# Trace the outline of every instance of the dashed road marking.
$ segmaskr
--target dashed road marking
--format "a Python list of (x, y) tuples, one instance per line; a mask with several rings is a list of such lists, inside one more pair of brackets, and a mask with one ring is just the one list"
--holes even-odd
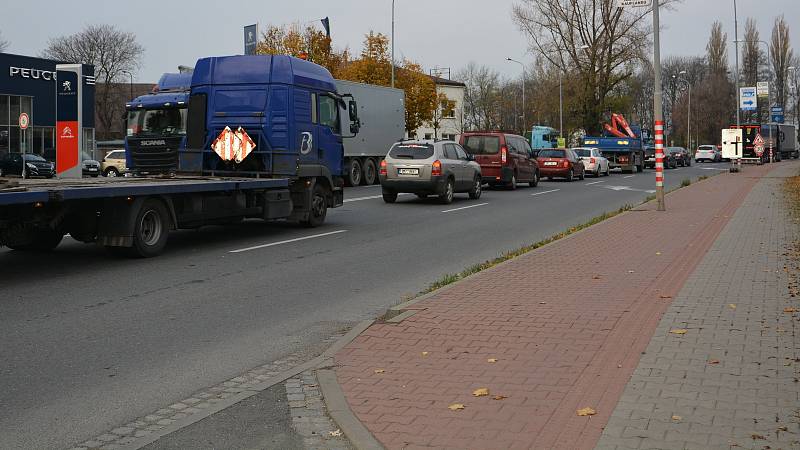
[(603, 183), (606, 181), (594, 181), (596, 182), (586, 183), (587, 187), (589, 185), (593, 185), (601, 183)]
[(545, 194), (555, 192), (560, 191), (560, 189), (552, 189), (554, 190), (550, 190), (536, 193), (531, 194), (531, 196), (536, 196)]
[(477, 207), (488, 205), (488, 201), (487, 203), (482, 203), (463, 207), (446, 210), (441, 211), (442, 213), (446, 213), (458, 211)]
[[(379, 199), (382, 198), (382, 195), (375, 195), (371, 196), (359, 197), (350, 199), (346, 199), (342, 202), (346, 203), (359, 201), (375, 199)], [(399, 193), (398, 196), (401, 196), (410, 195), (412, 194), (404, 193)]]
[(229, 251), (229, 253), (239, 253), (254, 250), (275, 246), (296, 242), (328, 236), (343, 233), (348, 230), (338, 230), (335, 231), (297, 238), (265, 244), (234, 250)]
[(625, 177), (625, 179), (634, 177), (636, 175), (631, 175), (623, 177), (624, 179)]

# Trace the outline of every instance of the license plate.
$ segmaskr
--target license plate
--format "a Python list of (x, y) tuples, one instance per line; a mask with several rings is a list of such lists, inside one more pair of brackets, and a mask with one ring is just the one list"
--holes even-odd
[(558, 163), (554, 161), (545, 161), (544, 164), (546, 166), (556, 166)]
[(415, 168), (411, 169), (398, 169), (398, 174), (401, 175), (411, 175), (418, 176), (419, 174), (419, 169)]
[(93, 168), (89, 168), (88, 170), (92, 172), (94, 172), (98, 170), (99, 169)]

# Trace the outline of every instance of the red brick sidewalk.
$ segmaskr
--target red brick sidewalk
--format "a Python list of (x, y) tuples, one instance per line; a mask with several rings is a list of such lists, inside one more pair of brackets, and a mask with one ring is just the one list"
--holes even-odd
[[(759, 177), (767, 173), (771, 167), (747, 167), (745, 174), (718, 176), (668, 195), (666, 214), (653, 211), (649, 205), (612, 219), (458, 283), (414, 307), (422, 311), (398, 324), (375, 324), (336, 355), (336, 373), (349, 404), (356, 415), (387, 448), (441, 447), (448, 448), (593, 448), (664, 311)], [(576, 410), (586, 407), (596, 409), (596, 415), (578, 418)], [(473, 390), (488, 387), (490, 396), (472, 397)], [(464, 403), (464, 410), (451, 411), (449, 404)]]

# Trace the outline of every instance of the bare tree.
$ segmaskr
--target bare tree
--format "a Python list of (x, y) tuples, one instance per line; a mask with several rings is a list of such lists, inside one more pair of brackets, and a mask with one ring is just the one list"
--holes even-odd
[(74, 63), (92, 64), (95, 69), (95, 77), (99, 83), (96, 87), (95, 110), (103, 130), (110, 130), (119, 119), (122, 112), (119, 106), (125, 101), (114, 94), (112, 83), (121, 81), (126, 73), (134, 73), (139, 67), (145, 49), (137, 42), (135, 34), (117, 29), (112, 25), (90, 25), (77, 34), (50, 39), (46, 48), (42, 53), (43, 57)]
[(717, 21), (712, 24), (711, 35), (706, 47), (707, 53), (707, 64), (710, 72), (716, 74), (723, 74), (727, 73), (728, 66), (727, 51), (727, 33), (723, 33), (721, 23)]
[(584, 88), (580, 95), (580, 114), (582, 128), (592, 132), (600, 131), (603, 114), (607, 110), (607, 98), (619, 85), (632, 76), (632, 72), (625, 70), (629, 62), (645, 59), (645, 53), (649, 47), (651, 30), (645, 17), (651, 13), (648, 8), (618, 9), (612, 0), (522, 0), (513, 8), (513, 16), (520, 29), (529, 36), (531, 50), (565, 73), (570, 73), (579, 78)]
[(760, 35), (756, 27), (756, 23), (754, 19), (748, 18), (746, 22), (743, 47), (742, 72), (744, 81), (747, 86), (755, 86), (759, 79), (761, 64), (765, 62), (764, 52), (761, 50)]
[(785, 20), (783, 15), (776, 18), (772, 33), (770, 46), (773, 72), (775, 77), (775, 90), (776, 92), (775, 103), (782, 106), (786, 104), (786, 89), (788, 73), (788, 69), (793, 56), (793, 52), (790, 45), (789, 28)]
[(500, 84), (500, 78), (497, 72), (485, 66), (479, 66), (471, 61), (465, 68), (458, 72), (455, 78), (465, 84), (464, 114), (465, 128), (471, 130), (496, 128), (499, 124), (499, 120), (497, 100), (499, 96)]
[(9, 46), (9, 42), (2, 37), (2, 33), (0, 30), (0, 52), (4, 52), (8, 47)]

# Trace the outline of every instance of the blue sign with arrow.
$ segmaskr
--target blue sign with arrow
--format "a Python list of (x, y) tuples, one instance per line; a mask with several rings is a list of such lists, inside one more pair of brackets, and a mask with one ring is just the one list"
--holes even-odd
[(744, 111), (752, 111), (757, 109), (757, 87), (741, 87), (739, 95), (739, 101), (740, 109)]

